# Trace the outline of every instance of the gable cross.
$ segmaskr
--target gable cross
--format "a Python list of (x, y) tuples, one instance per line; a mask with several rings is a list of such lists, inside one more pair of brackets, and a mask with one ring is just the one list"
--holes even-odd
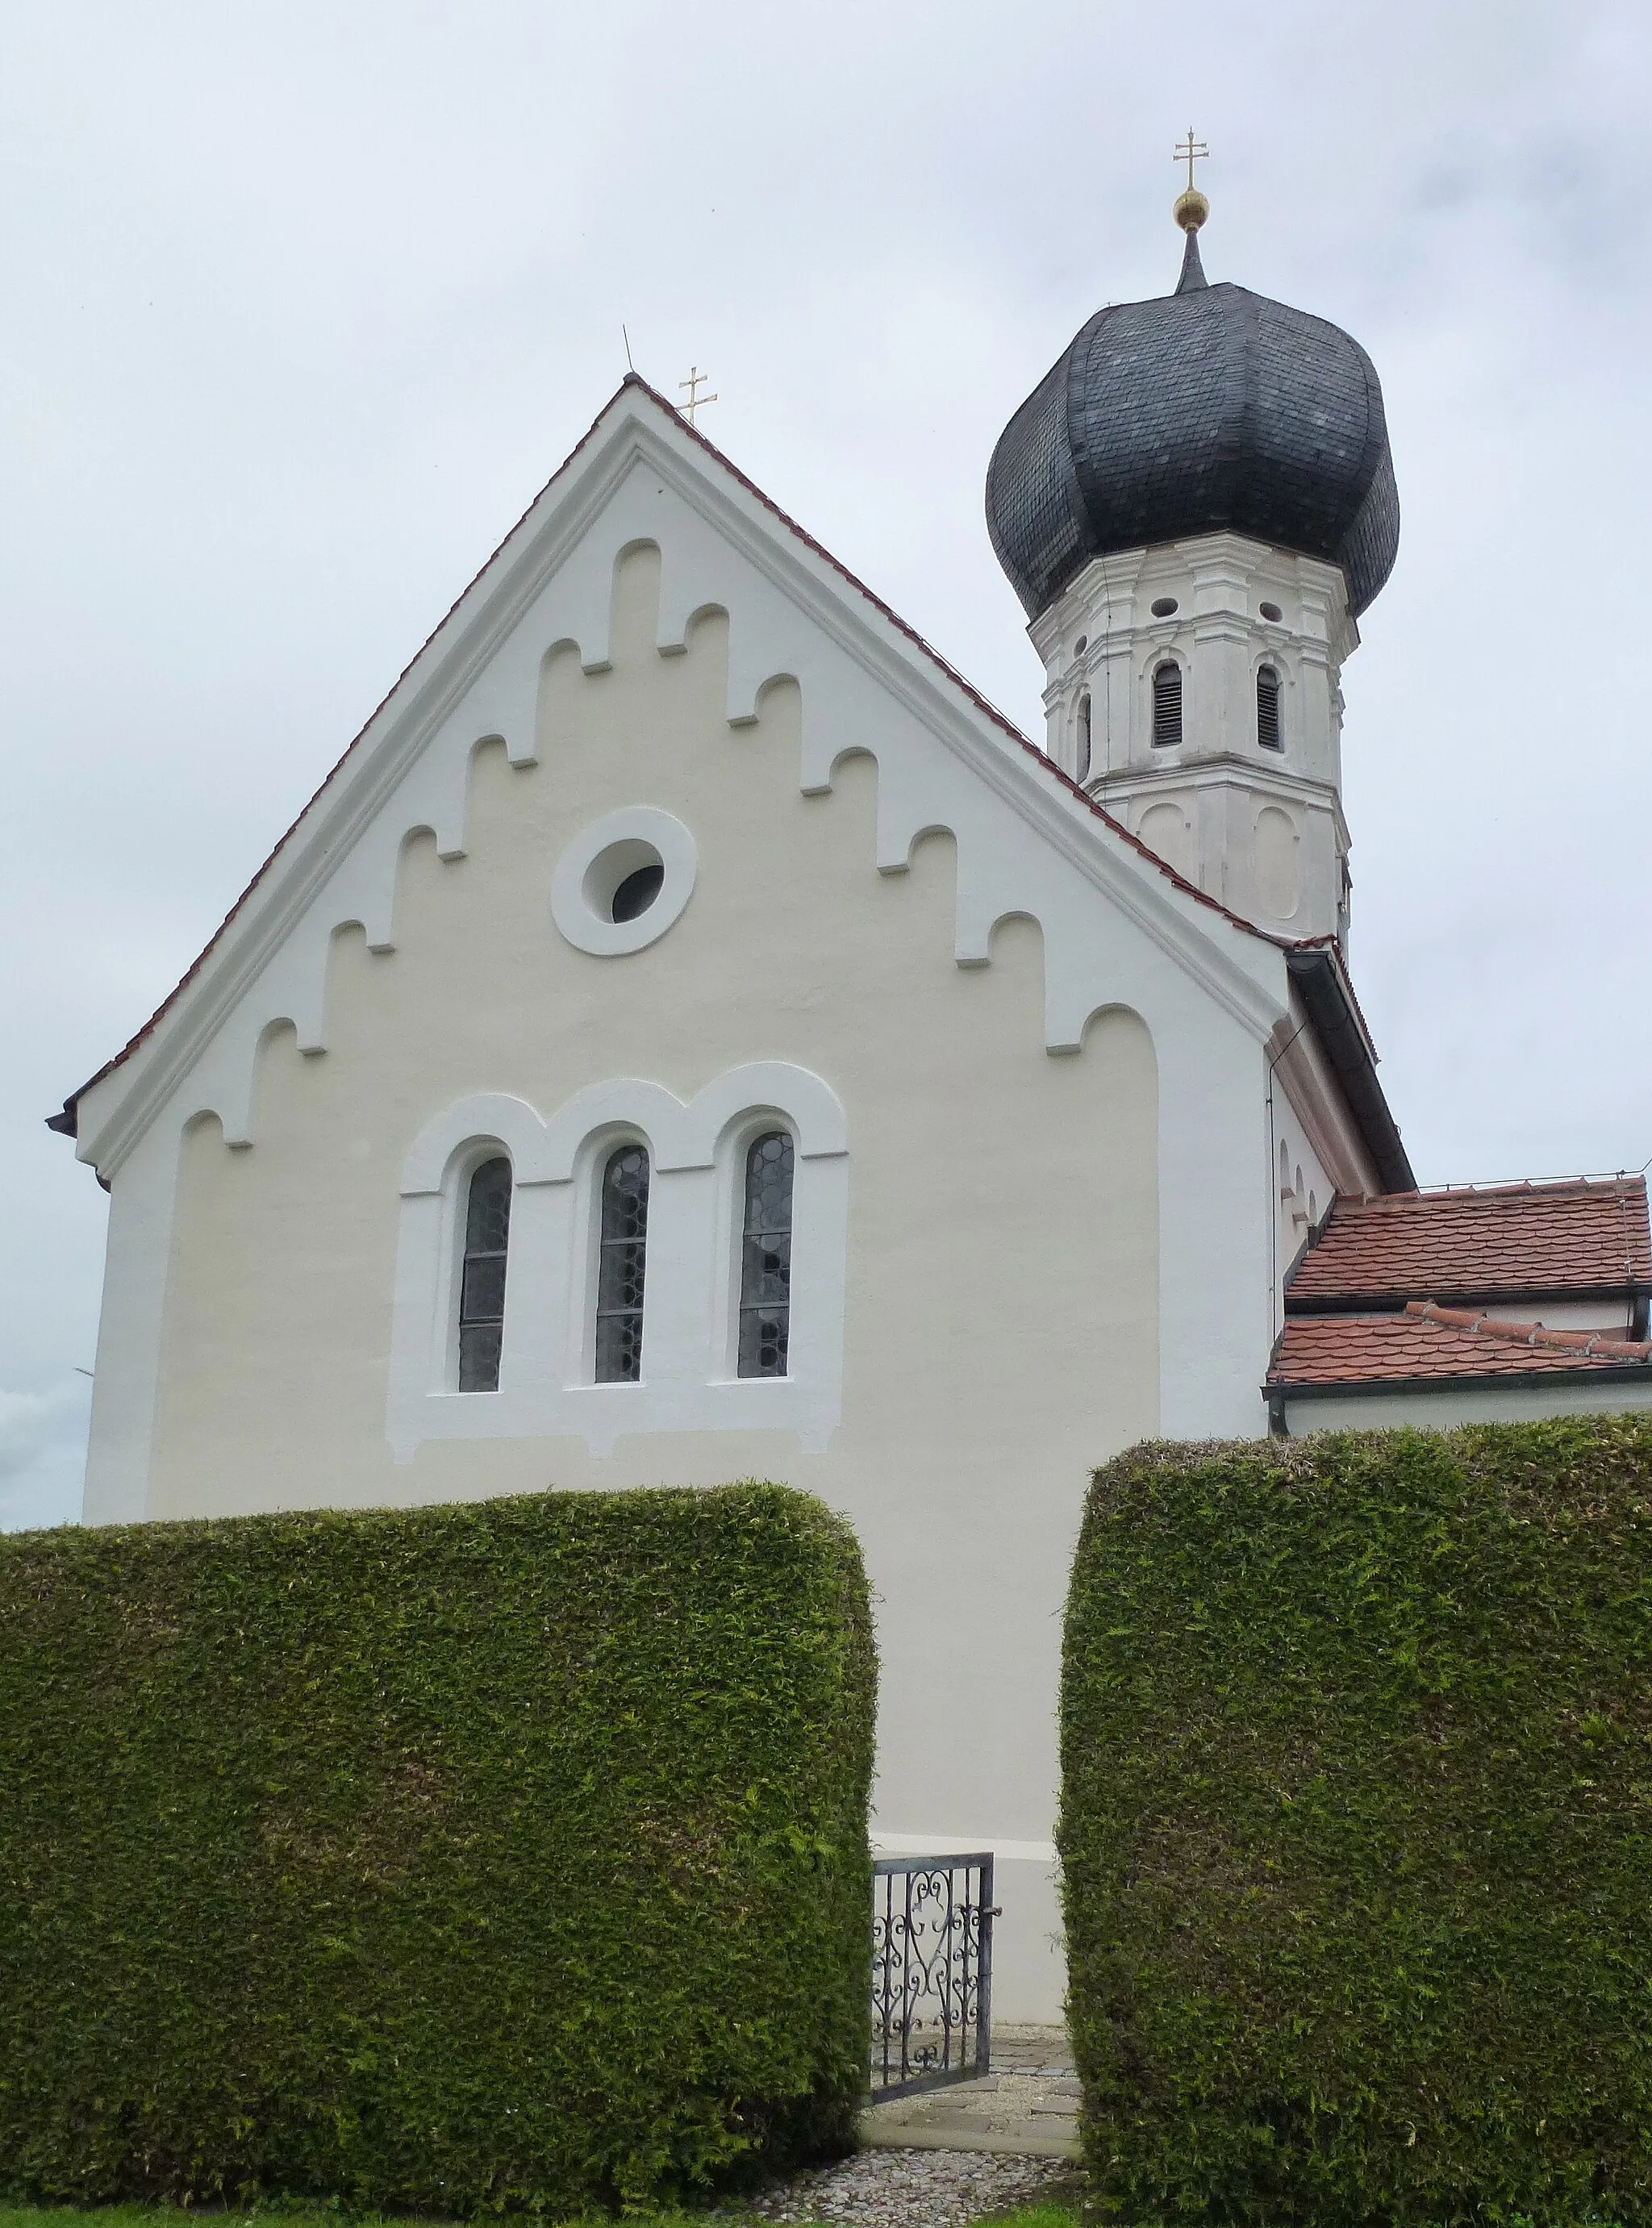
[(688, 399), (684, 405), (679, 406), (682, 414), (685, 415), (691, 427), (695, 425), (695, 414), (697, 408), (716, 401), (720, 398), (715, 394), (702, 395), (698, 394), (698, 387), (706, 383), (710, 375), (699, 373), (696, 366), (692, 365), (689, 379), (679, 382), (680, 390), (688, 390)]
[(1204, 143), (1197, 141), (1190, 125), (1185, 142), (1177, 144), (1172, 158), (1179, 162), (1185, 160), (1188, 165), (1188, 191), (1195, 191), (1194, 163), (1200, 159), (1208, 159), (1208, 148)]

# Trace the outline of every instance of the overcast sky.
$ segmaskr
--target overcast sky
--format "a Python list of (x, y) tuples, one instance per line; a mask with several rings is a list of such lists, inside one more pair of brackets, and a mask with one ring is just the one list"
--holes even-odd
[(731, 457), (1018, 720), (1037, 731), (1041, 671), (981, 522), (983, 473), (1002, 424), (1094, 307), (1169, 290), (1178, 269), (1171, 146), (1191, 120), (1210, 145), (1206, 269), (1338, 321), (1366, 343), (1384, 381), (1405, 517), (1399, 562), (1345, 675), (1347, 809), (1354, 842), (1354, 970), (1393, 1104), (1424, 1182), (1639, 1167), (1652, 1155), (1643, 898), (1651, 810), (1640, 577), (1652, 476), (1643, 189), (1652, 10), (1609, 0), (1395, 0), (1169, 9), (1086, 0), (841, 0), (827, 10), (733, 0), (7, 1), (3, 31), (3, 746), (0, 922), (0, 1521), (50, 1522), (77, 1513), (104, 1239), (104, 1194), (42, 1119), (148, 1016), (432, 624), (594, 416), (623, 372), (622, 321), (642, 371), (668, 392), (698, 362), (722, 398), (701, 422)]

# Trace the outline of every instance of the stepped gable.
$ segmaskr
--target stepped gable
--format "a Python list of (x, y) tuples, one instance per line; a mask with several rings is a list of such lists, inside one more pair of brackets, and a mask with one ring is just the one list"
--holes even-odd
[[(830, 569), (871, 610), (922, 655), (969, 703), (1100, 826), (1190, 900), (1234, 929), (1294, 956), (1301, 964), (1329, 964), (1323, 948), (1335, 941), (1324, 937), (1295, 938), (1269, 932), (1242, 917), (1164, 861), (972, 686), (938, 650), (731, 461), (662, 394), (631, 370), (516, 523), (471, 580), (279, 840), (180, 980), (126, 1042), (44, 1121), (48, 1129), (73, 1139), (79, 1136), (79, 1101), (132, 1057), (195, 983), (294, 841), (329, 797), (352, 760), (367, 747), (378, 724), (427, 661), (437, 654), (446, 632), (486, 584), (539, 509), (599, 434), (611, 414), (631, 392), (646, 397), (669, 425), (773, 517), (788, 535)], [(1368, 1109), (1382, 1138), (1376, 1149), (1380, 1162), (1385, 1143), (1394, 1166), (1407, 1165), (1385, 1102)], [(1341, 966), (1324, 997), (1333, 1016), (1346, 1013), (1354, 994)], [(1355, 1034), (1368, 1036), (1360, 1015)]]

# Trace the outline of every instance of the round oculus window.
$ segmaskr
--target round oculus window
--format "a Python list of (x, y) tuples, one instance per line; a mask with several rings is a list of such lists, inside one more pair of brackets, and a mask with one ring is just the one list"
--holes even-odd
[(1154, 599), (1150, 606), (1151, 614), (1156, 618), (1165, 618), (1175, 614), (1179, 609), (1178, 599), (1166, 596)]
[(680, 821), (656, 807), (635, 806), (610, 814), (591, 825), (565, 850), (552, 878), (552, 916), (563, 937), (578, 949), (599, 956), (620, 956), (645, 948), (675, 924), (691, 896), (697, 869), (697, 852), (690, 833)]
[(1282, 608), (1275, 603), (1269, 601), (1262, 601), (1258, 607), (1261, 618), (1265, 621), (1271, 623), (1277, 623), (1283, 618)]

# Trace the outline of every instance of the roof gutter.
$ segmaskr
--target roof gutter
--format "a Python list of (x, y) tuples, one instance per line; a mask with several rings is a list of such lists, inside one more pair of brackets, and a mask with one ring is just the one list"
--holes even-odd
[(1375, 1072), (1375, 1060), (1356, 1013), (1336, 954), (1325, 946), (1286, 950), (1287, 968), (1316, 1037), (1335, 1072), (1386, 1194), (1416, 1190), (1418, 1185), (1397, 1125)]
[(1271, 1380), (1261, 1387), (1271, 1415), (1284, 1416), (1287, 1404), (1390, 1396), (1450, 1395), (1467, 1391), (1542, 1391), (1597, 1385), (1638, 1385), (1652, 1387), (1652, 1361), (1530, 1371), (1467, 1373), (1400, 1378), (1286, 1382)]

